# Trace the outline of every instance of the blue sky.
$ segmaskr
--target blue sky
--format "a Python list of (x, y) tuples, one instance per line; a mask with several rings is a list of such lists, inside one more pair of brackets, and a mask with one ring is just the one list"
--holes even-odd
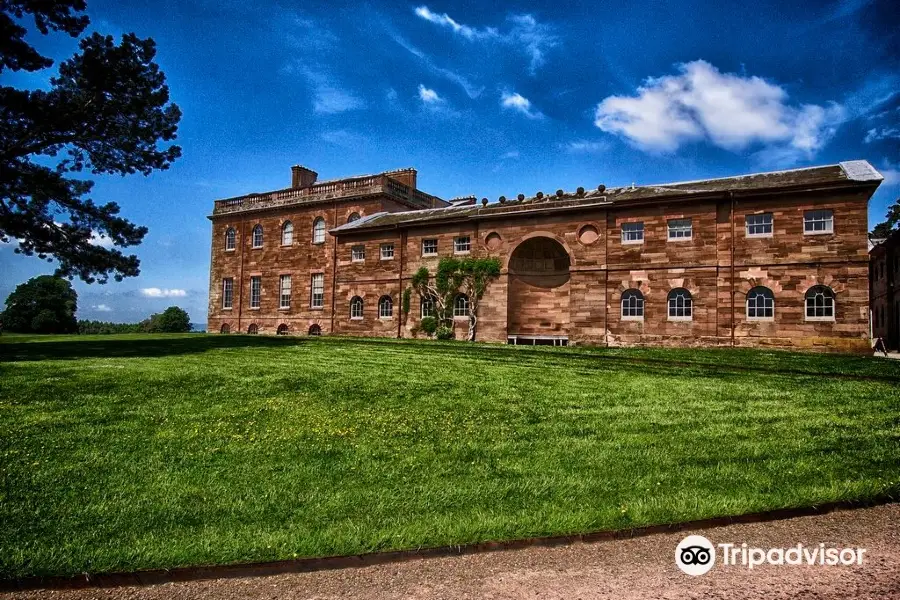
[[(151, 230), (136, 252), (142, 261), (140, 277), (102, 285), (77, 283), (80, 318), (135, 322), (174, 303), (187, 309), (194, 323), (206, 320), (211, 212), (213, 199), (289, 186), (291, 164), (305, 164), (327, 179), (411, 166), (419, 170), (419, 188), (446, 198), (470, 194), (491, 198), (585, 186), (651, 183), (720, 176), (866, 158), (886, 177), (870, 206), (870, 224), (877, 223), (900, 191), (900, 23), (891, 1), (793, 2), (651, 2), (387, 3), (206, 0), (87, 0), (93, 29), (116, 35), (131, 31), (158, 41), (158, 61), (168, 77), (172, 97), (185, 113), (178, 133), (184, 156), (169, 170), (149, 176), (99, 177), (92, 197), (98, 202), (117, 201), (124, 215)], [(14, 254), (10, 245), (0, 246), (0, 298), (30, 276), (53, 271), (53, 265)], [(32, 41), (51, 56), (63, 60), (76, 49), (71, 39), (53, 36)], [(3, 84), (43, 87), (51, 70), (38, 74), (3, 74)]]

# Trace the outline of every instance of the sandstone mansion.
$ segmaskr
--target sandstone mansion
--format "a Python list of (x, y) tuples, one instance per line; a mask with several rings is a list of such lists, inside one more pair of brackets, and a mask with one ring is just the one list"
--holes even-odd
[[(401, 310), (402, 296), (414, 272), (425, 265), (433, 271), (442, 255), (496, 256), (502, 264), (501, 275), (490, 284), (478, 310), (477, 340), (502, 343), (567, 345), (771, 346), (859, 352), (869, 349), (867, 203), (883, 178), (867, 161), (849, 161), (834, 165), (686, 182), (618, 188), (597, 187), (478, 202), (473, 196), (448, 202), (419, 190), (414, 168), (317, 183), (317, 173), (300, 166), (293, 167), (290, 188), (215, 201), (213, 213), (208, 331), (223, 333), (412, 337), (420, 334), (418, 323), (434, 309), (427, 300), (413, 295), (408, 314)], [(468, 298), (458, 296), (453, 311), (462, 336), (467, 328)]]

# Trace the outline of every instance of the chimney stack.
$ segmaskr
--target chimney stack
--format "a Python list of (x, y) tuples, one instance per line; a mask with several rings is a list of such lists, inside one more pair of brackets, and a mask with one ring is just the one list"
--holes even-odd
[(402, 169), (390, 171), (386, 171), (384, 174), (397, 181), (411, 188), (416, 189), (417, 185), (417, 171), (413, 168), (405, 168), (407, 169)]
[(298, 165), (294, 165), (292, 168), (292, 178), (291, 187), (294, 189), (299, 189), (308, 187), (314, 184), (317, 178), (317, 173), (305, 167)]

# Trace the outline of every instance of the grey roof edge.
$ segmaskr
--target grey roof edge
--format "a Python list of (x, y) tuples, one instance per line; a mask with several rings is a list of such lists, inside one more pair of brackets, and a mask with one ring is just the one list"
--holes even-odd
[[(330, 232), (340, 232), (354, 229), (361, 225), (363, 225), (374, 219), (390, 213), (386, 211), (381, 211), (369, 215), (363, 216), (356, 220), (331, 229)], [(404, 212), (420, 212), (418, 211), (401, 211)]]
[(843, 161), (838, 164), (846, 175), (848, 179), (855, 181), (884, 181), (883, 175), (879, 172), (866, 160), (852, 160), (850, 161)]

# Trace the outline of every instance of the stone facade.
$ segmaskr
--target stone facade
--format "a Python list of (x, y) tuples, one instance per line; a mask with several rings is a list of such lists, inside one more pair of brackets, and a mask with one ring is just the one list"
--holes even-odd
[(869, 276), (871, 301), (870, 306), (873, 337), (884, 339), (887, 348), (895, 351), (900, 350), (900, 231), (895, 231), (891, 236), (876, 243), (870, 252), (870, 269)]
[[(310, 333), (396, 337), (420, 336), (421, 301), (413, 296), (408, 316), (401, 313), (402, 295), (415, 271), (424, 265), (434, 272), (440, 257), (458, 254), (468, 237), (468, 256), (496, 256), (502, 263), (502, 275), (491, 283), (479, 308), (477, 340), (504, 343), (567, 343), (618, 346), (664, 345), (767, 346), (861, 352), (869, 347), (869, 272), (867, 246), (867, 203), (882, 177), (862, 160), (838, 165), (706, 181), (566, 193), (478, 205), (472, 200), (448, 204), (416, 190), (413, 169), (316, 185), (294, 174), (291, 190), (218, 201), (214, 212), (208, 331)], [(312, 277), (319, 273), (325, 282), (321, 308), (312, 308)], [(279, 282), (282, 275), (291, 275), (290, 308), (281, 307)], [(322, 243), (312, 243), (314, 220), (325, 219), (328, 233)], [(235, 281), (232, 308), (223, 308), (223, 279)], [(261, 281), (260, 308), (250, 308), (252, 275)], [(755, 306), (761, 289), (774, 305), (754, 315), (747, 302)], [(280, 233), (287, 220), (294, 225), (293, 243), (282, 247)], [(263, 248), (253, 248), (253, 227), (263, 228)], [(225, 250), (227, 230), (237, 231), (235, 249)], [(467, 318), (454, 319), (458, 338), (466, 334)], [(629, 303), (638, 294), (641, 310), (623, 309), (623, 295)], [(363, 218), (348, 223), (354, 212)]]

